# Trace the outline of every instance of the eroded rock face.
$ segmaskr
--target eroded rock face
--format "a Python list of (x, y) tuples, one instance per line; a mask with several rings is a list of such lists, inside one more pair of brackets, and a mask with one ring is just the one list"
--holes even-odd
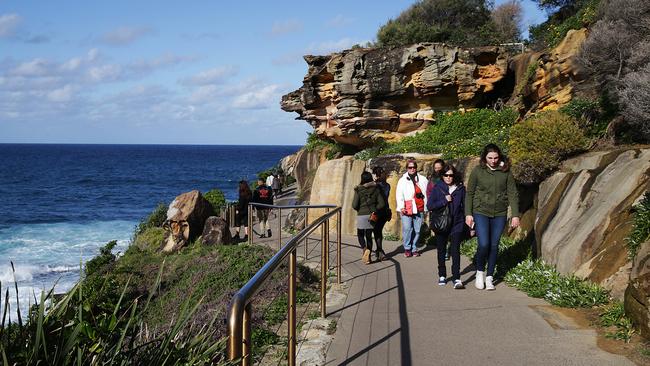
[(379, 139), (393, 140), (423, 128), (433, 121), (436, 112), (478, 107), (489, 105), (499, 98), (509, 96), (514, 88), (514, 78), (507, 77), (509, 55), (500, 47), (486, 47), (466, 49), (435, 43), (422, 43), (407, 47), (390, 49), (353, 49), (325, 56), (304, 56), (309, 68), (301, 89), (283, 96), (281, 104), (283, 110), (297, 112), (302, 119), (310, 123), (318, 134), (345, 144), (364, 147)]
[(164, 242), (161, 249), (166, 252), (170, 252), (178, 250), (199, 236), (203, 230), (204, 222), (212, 212), (212, 208), (210, 204), (201, 194), (197, 189), (177, 196), (170, 204), (167, 213), (167, 218), (163, 226), (166, 232)]
[(629, 148), (620, 150), (588, 153), (564, 162), (559, 172), (542, 182), (539, 188), (535, 226), (537, 250), (541, 257), (548, 262), (555, 265), (560, 272), (567, 274), (572, 273), (600, 284), (611, 290), (614, 297), (622, 298), (629, 274), (629, 269), (624, 268), (628, 263), (625, 239), (631, 229), (630, 210), (634, 202), (650, 188), (650, 148)]
[(634, 323), (639, 326), (642, 336), (650, 339), (650, 245), (650, 241), (642, 244), (633, 262), (630, 275), (630, 282), (626, 290), (624, 302), (626, 314), (631, 317)]

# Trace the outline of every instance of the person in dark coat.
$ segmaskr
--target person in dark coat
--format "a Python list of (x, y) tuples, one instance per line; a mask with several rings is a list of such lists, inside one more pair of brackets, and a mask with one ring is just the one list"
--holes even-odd
[(386, 255), (383, 249), (383, 229), (386, 223), (392, 219), (392, 212), (388, 204), (389, 197), (391, 188), (390, 184), (386, 182), (387, 175), (384, 169), (380, 166), (373, 168), (373, 174), (375, 177), (375, 182), (386, 204), (385, 207), (377, 212), (378, 216), (378, 220), (373, 229), (376, 246), (376, 257), (377, 261), (383, 261)]
[(235, 240), (240, 242), (240, 227), (244, 226), (245, 237), (241, 240), (245, 242), (248, 241), (249, 230), (248, 225), (248, 207), (250, 202), (252, 198), (252, 192), (247, 181), (242, 179), (239, 183), (239, 195), (236, 210), (235, 220), (236, 232)]
[(375, 223), (370, 222), (370, 217), (373, 212), (376, 213), (384, 208), (386, 204), (382, 194), (374, 181), (371, 172), (364, 171), (361, 175), (361, 182), (354, 190), (354, 195), (352, 204), (352, 208), (357, 211), (357, 237), (360, 245), (363, 251), (362, 259), (365, 264), (371, 264), (371, 259), (370, 257), (373, 244), (372, 240), (373, 226)]
[[(265, 204), (269, 205), (273, 205), (274, 199), (273, 192), (272, 188), (266, 185), (264, 179), (260, 178), (258, 181), (258, 185), (256, 189), (253, 194), (253, 202)], [(270, 208), (261, 207), (257, 207), (257, 216), (260, 223), (260, 227), (261, 233), (260, 238), (263, 238), (272, 236), (272, 232), (269, 223), (268, 225), (268, 220)]]
[(436, 237), (438, 264), (438, 271), (439, 279), (438, 284), (442, 286), (446, 285), (447, 269), (446, 271), (445, 257), (447, 249), (447, 241), (451, 242), (449, 247), (452, 261), (452, 266), (451, 264), (453, 285), (455, 289), (462, 289), (464, 286), (460, 278), (460, 245), (464, 231), (465, 219), (464, 210), (465, 192), (465, 188), (461, 180), (461, 176), (455, 167), (450, 164), (446, 164), (441, 173), (441, 182), (429, 187), (431, 191), (426, 193), (429, 198), (426, 208), (430, 211), (442, 208), (448, 204), (450, 208), (452, 220), (451, 230), (447, 233), (436, 233)]

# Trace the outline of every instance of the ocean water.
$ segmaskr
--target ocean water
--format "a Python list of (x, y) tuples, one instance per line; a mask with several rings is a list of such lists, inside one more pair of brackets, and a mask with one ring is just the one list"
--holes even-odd
[[(16, 306), (13, 286), (14, 276), (18, 285), (21, 311), (25, 310), (34, 297), (39, 298), (42, 290), (48, 291), (54, 286), (56, 293), (65, 292), (79, 280), (80, 264), (97, 255), (100, 247), (112, 240), (118, 240), (117, 251), (124, 251), (128, 245), (135, 225), (160, 202), (168, 204), (179, 194), (195, 189), (205, 192), (214, 188), (221, 189), (229, 200), (237, 199), (237, 182), (242, 179), (253, 180), (257, 173), (277, 164), (281, 158), (297, 151), (300, 146), (226, 146), (150, 145), (82, 145), (0, 144), (0, 155), (3, 161), (0, 165), (0, 276), (3, 298), (5, 289), (10, 286), (11, 312), (15, 313)], [(15, 275), (11, 268), (11, 261), (15, 267)]]

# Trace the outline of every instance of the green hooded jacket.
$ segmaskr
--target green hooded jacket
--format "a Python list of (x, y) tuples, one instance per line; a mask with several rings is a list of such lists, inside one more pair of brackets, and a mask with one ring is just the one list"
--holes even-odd
[(357, 211), (357, 215), (368, 215), (373, 212), (380, 210), (386, 207), (386, 203), (377, 185), (373, 181), (368, 183), (355, 187), (354, 192), (354, 196), (352, 204), (352, 208)]
[(465, 203), (465, 215), (468, 216), (476, 213), (490, 217), (503, 216), (507, 215), (508, 205), (511, 209), (511, 213), (513, 217), (520, 217), (518, 193), (515, 181), (513, 176), (506, 165), (494, 170), (484, 166), (477, 166), (471, 173), (467, 185), (467, 189)]

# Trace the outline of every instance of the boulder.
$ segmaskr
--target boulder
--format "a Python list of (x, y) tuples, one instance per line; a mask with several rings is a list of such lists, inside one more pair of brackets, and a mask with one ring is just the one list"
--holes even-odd
[(164, 241), (161, 250), (165, 252), (173, 252), (183, 247), (196, 238), (201, 234), (205, 220), (209, 217), (212, 211), (211, 205), (201, 194), (197, 189), (193, 191), (184, 193), (175, 198), (170, 204), (167, 213), (167, 218), (163, 226), (166, 232)]
[(626, 313), (639, 328), (641, 335), (646, 338), (650, 338), (650, 248), (650, 240), (641, 245), (633, 262), (630, 275), (630, 281), (625, 292), (624, 304)]
[(201, 243), (204, 245), (219, 245), (230, 244), (232, 241), (232, 237), (229, 229), (228, 224), (223, 218), (214, 216), (209, 216), (206, 221), (201, 236)]
[(610, 290), (613, 297), (622, 298), (626, 287), (629, 269), (625, 239), (631, 228), (631, 207), (650, 187), (650, 147), (629, 147), (610, 151), (590, 152), (563, 162), (560, 170), (540, 184), (535, 222), (535, 232), (538, 254), (547, 262), (554, 265), (560, 273), (573, 274), (599, 284)]

